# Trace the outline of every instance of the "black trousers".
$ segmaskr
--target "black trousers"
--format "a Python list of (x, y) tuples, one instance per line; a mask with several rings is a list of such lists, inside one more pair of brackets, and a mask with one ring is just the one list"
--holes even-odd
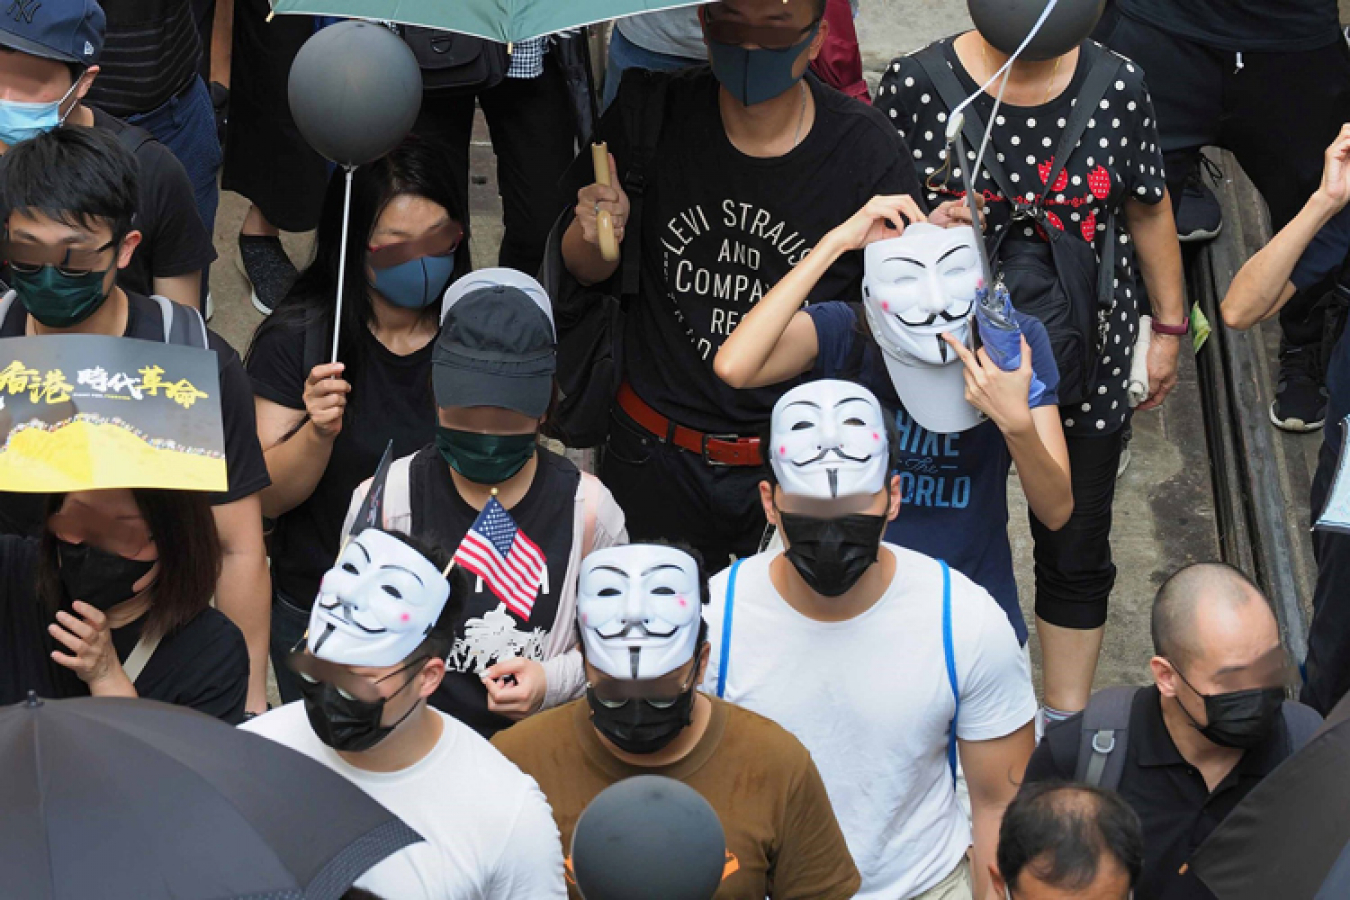
[(1124, 444), (1125, 427), (1112, 434), (1100, 436), (1065, 435), (1070, 463), (1074, 509), (1069, 520), (1059, 531), (1051, 531), (1030, 513), (1029, 518), (1034, 543), (1035, 615), (1052, 625), (1086, 631), (1106, 624), (1108, 602), (1116, 577), (1116, 568), (1112, 560), (1110, 538), (1117, 469)]
[[(1317, 578), (1313, 601), (1313, 614), (1308, 637), (1308, 654), (1305, 665), (1305, 682), (1299, 699), (1325, 716), (1350, 689), (1350, 556), (1350, 535), (1316, 529), (1313, 536), (1314, 552), (1317, 565)], [(1329, 495), (1337, 464), (1336, 454), (1323, 442), (1311, 491), (1311, 512), (1314, 520), (1318, 517)]]
[(278, 15), (268, 22), (269, 0), (235, 0), (229, 121), (222, 170), (222, 189), (238, 192), (256, 205), (271, 224), (287, 232), (301, 232), (316, 228), (329, 176), (329, 165), (301, 136), (290, 112), (287, 89), (290, 68), (299, 49), (314, 32), (314, 18), (301, 15)]
[[(1325, 48), (1297, 53), (1235, 53), (1200, 45), (1123, 14), (1111, 6), (1093, 36), (1143, 67), (1156, 112), (1174, 212), (1203, 145), (1216, 145), (1231, 151), (1269, 206), (1273, 230), (1278, 231), (1295, 216), (1320, 183), (1324, 151), (1350, 116), (1350, 49), (1338, 31), (1329, 35)], [(1316, 297), (1299, 295), (1281, 311), (1280, 320), (1286, 343), (1308, 347), (1321, 341), (1324, 313), (1315, 307)]]
[(725, 467), (709, 465), (698, 455), (656, 439), (616, 407), (612, 413), (611, 433), (602, 462), (601, 477), (625, 513), (629, 539), (635, 542), (661, 540), (688, 544), (701, 552), (709, 576), (726, 567), (732, 556), (743, 557), (756, 553), (766, 525), (757, 487), (766, 475), (761, 467)]
[[(553, 52), (545, 55), (543, 75), (532, 79), (508, 79), (476, 96), (488, 124), (497, 164), (498, 183), (503, 205), (504, 234), (499, 253), (499, 265), (536, 275), (540, 268), (549, 230), (566, 203), (559, 182), (576, 154), (576, 121), (566, 82)], [(414, 133), (444, 144), (461, 193), (463, 208), (468, 209), (469, 151), (476, 99), (470, 95), (445, 97), (425, 96)]]

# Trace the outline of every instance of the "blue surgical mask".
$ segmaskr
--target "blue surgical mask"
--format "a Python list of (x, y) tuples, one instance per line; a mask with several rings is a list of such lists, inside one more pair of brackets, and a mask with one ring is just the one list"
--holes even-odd
[(415, 259), (384, 269), (374, 269), (374, 288), (393, 305), (410, 309), (422, 309), (440, 300), (449, 284), (454, 273), (455, 261), (453, 255), (445, 256), (428, 256)]
[(708, 41), (711, 68), (719, 83), (744, 105), (749, 106), (764, 102), (780, 95), (793, 87), (801, 78), (793, 70), (806, 45), (814, 39), (820, 26), (818, 22), (802, 41), (790, 47), (779, 49), (756, 48), (748, 49), (737, 45)]
[(64, 96), (57, 101), (43, 102), (31, 102), (0, 100), (0, 139), (6, 146), (12, 146), (22, 141), (50, 131), (61, 125), (69, 114), (70, 110), (63, 117), (59, 108), (71, 96), (79, 82), (78, 78)]

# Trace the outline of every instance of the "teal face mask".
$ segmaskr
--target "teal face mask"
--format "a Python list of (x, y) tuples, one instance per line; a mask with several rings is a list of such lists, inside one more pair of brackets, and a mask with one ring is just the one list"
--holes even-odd
[(468, 480), (477, 484), (492, 485), (503, 483), (518, 473), (535, 453), (536, 435), (532, 433), (513, 435), (496, 435), (468, 432), (437, 426), (435, 440), (438, 450), (449, 466)]
[(53, 265), (45, 265), (27, 273), (11, 266), (10, 282), (28, 313), (41, 324), (50, 328), (69, 328), (86, 320), (102, 305), (106, 298), (104, 283), (108, 270), (83, 272), (77, 275), (64, 273)]

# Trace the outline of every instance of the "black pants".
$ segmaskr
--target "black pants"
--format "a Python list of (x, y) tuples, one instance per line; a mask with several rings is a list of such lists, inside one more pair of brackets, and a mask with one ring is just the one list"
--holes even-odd
[[(576, 121), (566, 82), (553, 53), (545, 55), (543, 75), (532, 79), (506, 79), (498, 85), (477, 95), (489, 128), (497, 165), (498, 184), (503, 206), (504, 234), (499, 253), (499, 264), (534, 275), (540, 268), (549, 230), (565, 204), (559, 182), (576, 154)], [(414, 132), (444, 144), (467, 211), (470, 142), (474, 115), (474, 96), (435, 97), (425, 96)]]
[(1087, 630), (1105, 625), (1108, 602), (1117, 572), (1111, 556), (1110, 537), (1116, 478), (1126, 428), (1112, 434), (1101, 436), (1066, 435), (1075, 508), (1068, 522), (1058, 531), (1050, 531), (1031, 514), (1029, 518), (1034, 542), (1035, 614), (1048, 623), (1064, 628)]
[(279, 694), (283, 704), (301, 699), (299, 678), (288, 666), (286, 661), (291, 652), (302, 645), (310, 620), (310, 611), (301, 608), (274, 588), (271, 618), (270, 657), (275, 673)]
[[(1350, 535), (1316, 529), (1313, 536), (1314, 550), (1317, 566), (1317, 578), (1313, 601), (1313, 616), (1308, 635), (1308, 654), (1305, 667), (1305, 682), (1299, 699), (1325, 716), (1350, 689), (1350, 554)], [(1336, 454), (1323, 442), (1311, 491), (1311, 512), (1314, 520), (1319, 516), (1329, 495), (1337, 463)]]
[(231, 77), (230, 110), (222, 172), (222, 189), (238, 192), (257, 206), (269, 223), (287, 232), (301, 232), (316, 228), (329, 176), (329, 164), (302, 138), (290, 112), (287, 91), (290, 68), (299, 49), (315, 31), (312, 16), (279, 15), (268, 22), (269, 0), (235, 0)]
[[(1250, 52), (1241, 55), (1197, 44), (1120, 13), (1114, 6), (1109, 9), (1094, 35), (1098, 40), (1143, 66), (1157, 116), (1169, 190), (1175, 209), (1203, 145), (1216, 145), (1231, 151), (1267, 203), (1275, 232), (1288, 223), (1319, 185), (1324, 152), (1350, 114), (1350, 51), (1340, 33), (1329, 34), (1325, 48), (1297, 53)], [(1279, 313), (1285, 342), (1298, 346), (1316, 345), (1322, 338), (1324, 311), (1314, 308), (1316, 297), (1298, 296)]]
[(731, 557), (744, 557), (756, 553), (766, 525), (757, 487), (765, 476), (761, 467), (725, 467), (709, 465), (698, 455), (656, 439), (616, 408), (613, 413), (610, 438), (603, 457), (601, 477), (625, 513), (628, 535), (633, 542), (664, 540), (688, 544), (701, 552), (709, 576), (727, 566)]

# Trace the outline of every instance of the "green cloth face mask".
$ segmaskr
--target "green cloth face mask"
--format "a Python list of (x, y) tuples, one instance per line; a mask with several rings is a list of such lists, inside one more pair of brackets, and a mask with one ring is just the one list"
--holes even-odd
[(76, 275), (67, 274), (50, 265), (43, 265), (36, 272), (28, 273), (12, 268), (10, 274), (11, 283), (24, 307), (39, 323), (50, 328), (69, 328), (86, 320), (102, 305), (107, 296), (103, 284), (107, 271), (91, 271)]
[(509, 435), (497, 435), (469, 432), (437, 426), (435, 440), (438, 450), (449, 466), (475, 484), (493, 485), (503, 483), (518, 473), (535, 453), (536, 435), (532, 433)]

